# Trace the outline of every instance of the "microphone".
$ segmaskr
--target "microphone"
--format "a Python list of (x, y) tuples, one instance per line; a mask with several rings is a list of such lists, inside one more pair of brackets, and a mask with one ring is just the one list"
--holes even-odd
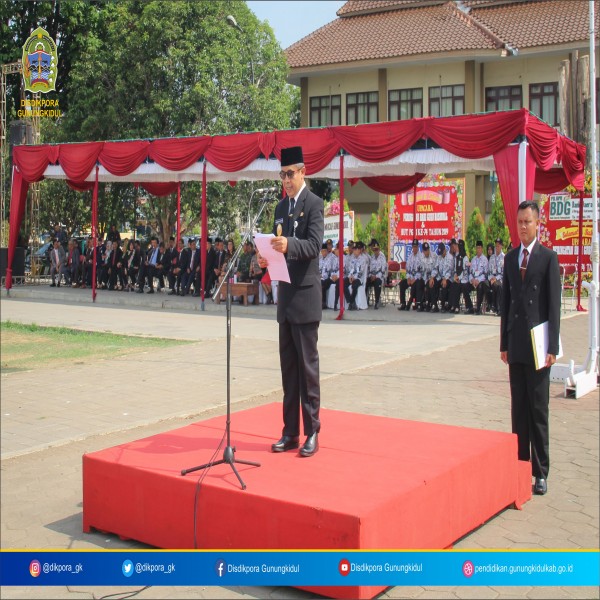
[(260, 188), (256, 190), (255, 189), (256, 193), (261, 194), (273, 194), (278, 192), (278, 188), (276, 187), (270, 187), (268, 188)]

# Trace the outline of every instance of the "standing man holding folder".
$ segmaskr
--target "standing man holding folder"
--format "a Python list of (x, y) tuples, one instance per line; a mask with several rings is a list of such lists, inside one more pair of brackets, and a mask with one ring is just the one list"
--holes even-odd
[[(306, 171), (301, 146), (281, 149), (281, 170), (279, 174), (287, 195), (275, 208), (272, 245), (274, 250), (285, 255), (291, 283), (280, 281), (277, 309), (277, 320), (279, 324), (279, 346), (283, 393), (283, 429), (281, 438), (270, 447), (274, 453), (297, 449), (299, 445), (300, 412), (306, 439), (299, 451), (300, 457), (312, 457), (319, 449), (318, 436), (320, 429), (320, 391), (319, 358), (317, 346), (319, 324), (322, 318), (322, 291), (318, 260), (324, 236), (324, 207), (323, 200), (308, 190), (304, 181)], [(262, 269), (268, 265), (267, 259), (261, 258), (258, 263)]]
[[(539, 221), (539, 208), (535, 202), (527, 201), (519, 205), (517, 216), (518, 233), (521, 244), (509, 252), (505, 258), (502, 289), (500, 354), (502, 359), (509, 367), (512, 431), (518, 435), (518, 459), (532, 462), (532, 473), (535, 478), (534, 493), (541, 495), (547, 493), (547, 480), (549, 469), (549, 397), (550, 367), (556, 360), (559, 349), (561, 290), (559, 267), (556, 253), (542, 245), (536, 238)], [(536, 371), (531, 332), (531, 328), (548, 321), (548, 343), (544, 365)]]

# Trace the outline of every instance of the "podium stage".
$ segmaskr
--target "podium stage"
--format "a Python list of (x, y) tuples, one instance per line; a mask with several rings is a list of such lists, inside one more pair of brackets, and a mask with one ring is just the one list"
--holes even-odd
[[(211, 468), (200, 487), (196, 516), (197, 547), (205, 549), (446, 549), (506, 507), (519, 507), (531, 497), (531, 465), (517, 460), (517, 438), (513, 434), (321, 409), (320, 452), (310, 458), (300, 458), (296, 451), (279, 454), (270, 453), (270, 444), (279, 437), (282, 423), (282, 404), (275, 403), (232, 414), (232, 441), (237, 458), (261, 462), (261, 467), (236, 465), (248, 488), (244, 492), (228, 464)], [(194, 548), (194, 500), (200, 472), (180, 476), (181, 469), (208, 462), (223, 436), (225, 417), (218, 417), (83, 456), (83, 528), (86, 533), (93, 528), (166, 549)], [(310, 588), (314, 592), (337, 598), (372, 598), (386, 587), (346, 587)]]

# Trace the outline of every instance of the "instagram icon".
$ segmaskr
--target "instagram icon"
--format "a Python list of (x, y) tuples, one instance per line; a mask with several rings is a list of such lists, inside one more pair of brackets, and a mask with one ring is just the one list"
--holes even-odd
[(39, 561), (37, 560), (32, 560), (29, 567), (30, 575), (33, 577), (37, 577), (40, 575), (41, 569), (41, 565)]

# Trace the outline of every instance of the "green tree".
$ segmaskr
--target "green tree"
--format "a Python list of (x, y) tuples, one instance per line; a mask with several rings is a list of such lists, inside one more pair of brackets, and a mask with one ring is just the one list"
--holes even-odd
[(495, 195), (491, 213), (487, 227), (487, 243), (495, 243), (496, 238), (502, 239), (504, 248), (506, 249), (510, 240), (509, 230), (506, 224), (506, 218), (502, 199), (499, 190), (497, 190)]
[[(114, 139), (150, 138), (212, 134), (234, 131), (268, 130), (288, 128), (298, 114), (299, 91), (286, 83), (287, 64), (270, 26), (258, 20), (245, 4), (236, 0), (207, 2), (186, 1), (174, 2), (124, 0), (119, 2), (10, 2), (2, 25), (13, 43), (29, 36), (31, 24), (43, 24), (52, 18), (69, 21), (68, 33), (57, 33), (61, 80), (60, 103), (64, 115), (58, 123), (44, 124), (42, 142), (63, 142)], [(175, 229), (176, 195), (165, 198), (147, 196), (142, 208), (139, 198), (145, 194), (131, 186), (106, 185), (101, 186), (99, 209), (101, 222), (130, 223), (137, 205), (140, 217), (149, 220), (153, 231), (163, 237)], [(211, 183), (208, 187), (210, 231), (232, 230), (245, 213), (250, 187)], [(184, 182), (182, 186), (182, 233), (200, 226), (200, 183)], [(45, 216), (46, 221), (61, 220), (56, 212), (68, 203), (71, 193), (63, 184), (63, 189), (53, 188), (52, 205)], [(227, 14), (234, 14), (243, 31), (229, 27), (226, 18)], [(24, 14), (28, 25), (18, 21)], [(62, 62), (68, 52), (69, 62)]]
[(475, 207), (469, 219), (466, 231), (466, 237), (465, 242), (467, 254), (471, 259), (475, 254), (476, 242), (481, 239), (482, 243), (486, 238), (486, 231), (484, 219), (478, 207)]

